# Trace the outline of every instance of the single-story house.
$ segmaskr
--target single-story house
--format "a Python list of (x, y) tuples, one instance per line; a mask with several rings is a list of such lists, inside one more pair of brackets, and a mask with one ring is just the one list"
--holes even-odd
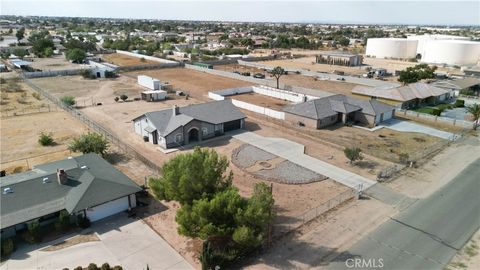
[(440, 88), (450, 91), (453, 96), (458, 96), (462, 90), (467, 90), (476, 87), (480, 87), (480, 79), (472, 77), (465, 77), (467, 78), (452, 80), (440, 80), (433, 83), (434, 86)]
[(74, 219), (79, 215), (89, 218), (93, 222), (136, 206), (136, 193), (142, 190), (139, 186), (128, 177), (96, 154), (87, 154), (80, 156), (35, 166), (31, 171), (9, 175), (0, 178), (1, 192), (1, 237), (8, 237), (14, 235), (19, 231), (26, 229), (29, 222), (38, 219), (41, 225), (54, 222), (62, 210), (66, 210)]
[(295, 104), (284, 108), (285, 116), (285, 120), (299, 125), (317, 129), (323, 128), (340, 122), (345, 123), (349, 122), (354, 123), (360, 123), (371, 127), (375, 126), (381, 122), (390, 119), (394, 117), (395, 107), (375, 100), (363, 100), (350, 97), (343, 95), (334, 95)]
[(356, 86), (352, 89), (352, 93), (360, 97), (367, 97), (404, 109), (414, 108), (423, 105), (434, 105), (445, 101), (450, 98), (450, 91), (435, 86), (431, 84), (417, 82), (419, 83), (414, 83), (403, 86), (395, 87), (386, 87), (382, 86), (378, 87)]
[(10, 59), (9, 61), (14, 67), (19, 69), (26, 68), (30, 67), (31, 63), (32, 62), (22, 60), (20, 59)]
[(231, 100), (227, 100), (215, 101), (181, 107), (175, 106), (171, 109), (167, 109), (160, 111), (149, 112), (137, 117), (133, 119), (135, 132), (143, 137), (145, 141), (160, 145), (164, 149), (175, 147), (191, 143), (196, 141), (200, 141), (221, 135), (229, 131), (243, 128), (245, 116), (237, 107), (233, 105)]

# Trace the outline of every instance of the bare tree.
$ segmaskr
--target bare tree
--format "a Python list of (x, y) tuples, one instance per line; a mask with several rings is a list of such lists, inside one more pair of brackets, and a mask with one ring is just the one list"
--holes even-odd
[(285, 70), (282, 67), (278, 66), (274, 68), (271, 73), (274, 78), (275, 76), (277, 84), (276, 88), (279, 89), (279, 80), (281, 76), (285, 74)]

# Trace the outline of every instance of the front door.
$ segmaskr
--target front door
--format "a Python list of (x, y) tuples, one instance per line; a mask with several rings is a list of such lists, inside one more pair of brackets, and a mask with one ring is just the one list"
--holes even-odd
[(192, 128), (188, 133), (189, 139), (189, 143), (196, 141), (199, 141), (199, 133), (198, 129), (194, 128)]

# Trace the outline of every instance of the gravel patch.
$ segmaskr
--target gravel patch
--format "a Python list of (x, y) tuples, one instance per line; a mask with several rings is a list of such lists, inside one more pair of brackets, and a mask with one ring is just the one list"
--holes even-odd
[(245, 144), (234, 150), (232, 157), (232, 162), (238, 167), (244, 169), (252, 166), (258, 161), (266, 161), (278, 157), (272, 154), (253, 146), (248, 144)]
[(280, 163), (274, 168), (262, 170), (252, 173), (257, 176), (265, 179), (269, 181), (291, 184), (305, 184), (318, 181), (321, 181), (328, 178), (324, 176), (305, 168), (298, 165), (289, 161), (284, 161)]

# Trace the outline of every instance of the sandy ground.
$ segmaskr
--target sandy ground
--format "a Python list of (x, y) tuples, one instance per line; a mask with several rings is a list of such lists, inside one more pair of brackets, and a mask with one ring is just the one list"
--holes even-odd
[(253, 93), (246, 93), (244, 94), (228, 96), (228, 98), (229, 98), (245, 102), (264, 107), (279, 111), (282, 111), (284, 106), (293, 104), (293, 103), (279, 99), (259, 94)]
[(335, 71), (342, 71), (346, 74), (353, 75), (360, 75), (365, 73), (366, 65), (354, 67), (339, 66), (335, 65), (321, 64), (315, 63), (315, 56), (309, 56), (300, 58), (292, 59), (283, 59), (279, 60), (263, 61), (259, 63), (269, 65), (273, 67), (276, 66), (280, 66), (286, 68), (298, 68), (313, 71), (324, 72), (331, 73)]
[(314, 89), (318, 89), (324, 91), (336, 94), (340, 94), (352, 96), (351, 90), (357, 85), (355, 84), (346, 82), (325, 80), (319, 80), (314, 77), (295, 74), (290, 74), (285, 75), (280, 78), (281, 82), (288, 85), (297, 86)]
[(43, 71), (56, 70), (72, 69), (87, 68), (90, 66), (88, 65), (71, 63), (70, 61), (66, 60), (64, 56), (53, 56), (55, 57), (45, 58), (37, 58), (29, 59), (29, 61), (33, 61), (31, 65), (31, 67), (35, 69), (39, 69)]
[(466, 244), (457, 254), (452, 260), (449, 265), (444, 268), (445, 270), (470, 269), (480, 269), (480, 251), (479, 247), (480, 243), (480, 229), (472, 237), (470, 241), (466, 243)]
[(466, 166), (480, 157), (480, 140), (475, 137), (469, 137), (445, 149), (419, 168), (410, 168), (404, 171), (403, 174), (387, 185), (395, 190), (411, 197), (424, 198), (428, 196), (441, 187), (446, 184), (462, 171)]
[(166, 68), (168, 69), (148, 70), (126, 73), (129, 75), (137, 76), (138, 75), (146, 75), (158, 79), (162, 82), (168, 82), (176, 90), (180, 90), (199, 100), (209, 100), (208, 95), (209, 91), (221, 90), (223, 89), (236, 87), (249, 86), (253, 85), (252, 83), (213, 75), (193, 70), (182, 68)]
[[(10, 172), (17, 167), (21, 167), (24, 169), (30, 168), (34, 165), (65, 158), (73, 154), (67, 150), (67, 145), (72, 138), (81, 134), (87, 130), (82, 123), (73, 118), (68, 113), (61, 111), (56, 112), (41, 113), (5, 118), (1, 120), (0, 134), (2, 168)], [(41, 146), (38, 142), (38, 135), (42, 132), (51, 132), (56, 144), (52, 146)]]
[(256, 73), (260, 73), (265, 75), (267, 79), (270, 76), (268, 72), (267, 72), (263, 69), (236, 64), (229, 64), (227, 65), (216, 65), (215, 64), (214, 69), (225, 71), (232, 72), (236, 71), (242, 73), (246, 72), (250, 72), (251, 76), (252, 76)]
[(139, 58), (117, 53), (112, 53), (114, 54), (105, 54), (101, 56), (104, 61), (112, 63), (118, 66), (132, 66), (139, 65), (154, 64), (158, 64), (158, 62), (147, 60), (146, 59), (143, 61)]
[(15, 114), (22, 114), (41, 111), (48, 111), (49, 105), (51, 110), (56, 110), (52, 104), (42, 96), (35, 96), (36, 91), (35, 93), (27, 84), (20, 82), (17, 84), (21, 87), (20, 91), (13, 92), (9, 88), (9, 84), (3, 84), (0, 86), (1, 90), (0, 105), (0, 111), (2, 112), (2, 116), (11, 116)]
[(458, 133), (460, 133), (464, 131), (469, 129), (470, 128), (465, 128), (461, 126), (455, 126), (451, 124), (442, 122), (436, 122), (433, 120), (422, 118), (417, 117), (409, 115), (404, 115), (404, 114), (400, 112), (396, 112), (395, 115), (397, 118), (405, 120), (410, 120), (414, 122), (441, 130), (449, 132)]

